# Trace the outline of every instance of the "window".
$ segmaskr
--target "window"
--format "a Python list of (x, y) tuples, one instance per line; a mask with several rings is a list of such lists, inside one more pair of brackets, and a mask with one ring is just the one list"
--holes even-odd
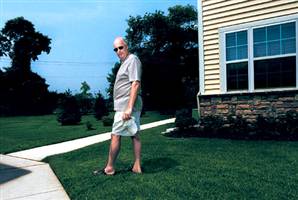
[(227, 64), (227, 80), (228, 90), (230, 91), (235, 90), (239, 90), (248, 89), (248, 62), (242, 62), (238, 63), (235, 63)]
[(254, 52), (254, 57), (258, 57), (271, 56), (287, 54), (296, 53), (296, 47), (295, 42), (296, 44), (295, 29), (295, 22), (291, 22), (293, 23), (286, 23), (286, 24), (270, 26), (261, 28), (257, 28), (253, 30)]
[(254, 72), (255, 87), (256, 89), (273, 88), (285, 87), (294, 86), (296, 85), (296, 69), (295, 65), (296, 61), (295, 57), (291, 56), (292, 57), (286, 57), (270, 59), (262, 60), (258, 60), (254, 62)]
[(255, 89), (261, 89), (285, 87), (296, 87), (296, 54), (296, 43), (295, 22), (290, 22), (292, 23), (288, 23), (253, 29), (253, 42), (254, 64), (254, 81)]
[(297, 71), (297, 45), (298, 41), (297, 36), (297, 26), (298, 20), (296, 15), (286, 20), (279, 20), (275, 19), (269, 20), (264, 20), (264, 22), (257, 22), (254, 24), (250, 24), (246, 27), (242, 25), (235, 28), (223, 28), (223, 31), (220, 30), (221, 51), (225, 51), (221, 56), (221, 87), (223, 92), (238, 91), (252, 91), (260, 89), (296, 88), (298, 88)]
[(226, 34), (226, 49), (227, 73), (226, 78), (227, 76), (227, 87), (228, 91), (237, 90), (243, 90), (248, 89), (248, 58), (247, 35), (247, 31), (240, 31), (238, 32), (230, 33)]

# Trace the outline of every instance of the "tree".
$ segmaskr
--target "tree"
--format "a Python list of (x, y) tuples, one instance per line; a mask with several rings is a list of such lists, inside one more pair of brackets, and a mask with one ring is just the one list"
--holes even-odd
[(97, 120), (101, 120), (103, 116), (105, 116), (109, 114), (109, 111), (108, 110), (106, 101), (103, 96), (100, 92), (101, 91), (99, 91), (96, 98), (95, 103), (94, 109), (95, 113), (95, 117)]
[(84, 97), (89, 97), (93, 95), (88, 91), (90, 91), (90, 87), (86, 81), (85, 81), (81, 83), (81, 89), (80, 87), (81, 93)]
[(57, 121), (61, 123), (61, 125), (74, 125), (78, 124), (81, 120), (81, 115), (77, 100), (76, 99), (71, 93), (70, 90), (67, 90), (64, 94), (64, 96), (60, 99), (59, 104), (59, 110), (58, 114)]
[(118, 62), (117, 61), (111, 71), (111, 73), (109, 73), (107, 77), (107, 81), (109, 82), (109, 86), (107, 90), (106, 91), (109, 97), (109, 101), (112, 101), (113, 100), (113, 96), (114, 84), (116, 79), (116, 75), (119, 69), (121, 64)]
[(82, 114), (86, 114), (92, 112), (92, 109), (94, 104), (94, 100), (93, 95), (88, 91), (90, 91), (90, 87), (86, 81), (85, 81), (81, 83), (81, 87), (80, 89), (81, 91), (82, 92), (76, 95), (75, 96), (78, 102), (80, 109), (80, 110)]
[[(175, 6), (168, 9), (168, 16), (161, 11), (157, 11), (153, 13), (147, 13), (143, 16), (130, 16), (127, 21), (128, 25), (126, 38), (131, 52), (137, 54), (142, 62), (142, 91), (145, 109), (171, 110), (184, 107), (189, 98), (185, 98), (185, 79), (189, 83), (194, 83), (195, 90), (198, 91), (198, 45), (197, 22), (197, 10), (188, 4), (187, 6)], [(113, 68), (112, 75), (116, 72)], [(108, 91), (112, 89), (111, 84)], [(110, 75), (110, 80), (113, 80)], [(195, 96), (192, 100), (195, 101)]]
[(0, 45), (1, 49), (0, 56), (4, 55), (10, 57), (12, 61), (11, 69), (16, 70), (18, 69), (23, 71), (30, 70), (30, 65), (32, 60), (38, 60), (38, 56), (43, 52), (49, 53), (51, 48), (50, 46), (51, 40), (46, 36), (36, 31), (33, 24), (29, 21), (21, 17), (17, 17), (17, 18), (7, 21), (4, 27), (1, 31), (0, 41)]
[(30, 67), (32, 61), (38, 60), (38, 56), (43, 52), (49, 53), (51, 48), (50, 43), (51, 39), (35, 30), (34, 25), (29, 21), (21, 17), (19, 17), (14, 19), (7, 21), (0, 33), (0, 56), (8, 56), (11, 60), (11, 66), (6, 68), (4, 72), (0, 74), (0, 92), (3, 96), (0, 101), (1, 108), (0, 109), (0, 113), (12, 115), (21, 114), (44, 114), (52, 112), (53, 107), (52, 103), (47, 100), (51, 98), (51, 94), (48, 90), (48, 86), (43, 78), (37, 74), (32, 72)]
[(113, 96), (114, 84), (116, 79), (116, 75), (119, 69), (121, 64), (118, 62), (117, 61), (111, 71), (111, 73), (109, 73), (107, 77), (107, 81), (109, 82), (109, 86), (106, 90), (108, 97), (107, 102), (106, 102), (108, 110), (111, 111), (113, 110)]

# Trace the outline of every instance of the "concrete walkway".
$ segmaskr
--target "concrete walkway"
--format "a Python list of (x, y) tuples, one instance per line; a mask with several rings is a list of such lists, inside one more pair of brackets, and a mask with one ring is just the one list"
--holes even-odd
[(69, 198), (61, 184), (48, 164), (40, 162), (24, 159), (14, 157), (5, 155), (0, 155), (0, 199), (3, 200), (54, 200), (69, 200)]
[[(38, 161), (40, 161), (49, 156), (69, 152), (75, 150), (94, 144), (105, 141), (110, 139), (111, 132), (107, 132), (109, 133), (105, 133), (80, 139), (78, 139), (61, 143), (40, 147), (8, 154), (9, 155), (16, 157), (24, 158), (33, 160)], [(151, 128), (170, 123), (174, 123), (175, 119), (176, 118), (171, 118), (173, 119), (169, 119), (151, 123), (141, 125), (141, 130), (143, 130)]]
[[(69, 198), (58, 179), (53, 172), (47, 163), (38, 162), (49, 156), (68, 152), (88, 146), (97, 143), (105, 141), (110, 139), (110, 132), (84, 138), (56, 144), (45, 146), (17, 152), (6, 155), (0, 155), (0, 200), (69, 200)], [(169, 119), (142, 125), (141, 126), (141, 130), (143, 130), (175, 122), (175, 118)]]

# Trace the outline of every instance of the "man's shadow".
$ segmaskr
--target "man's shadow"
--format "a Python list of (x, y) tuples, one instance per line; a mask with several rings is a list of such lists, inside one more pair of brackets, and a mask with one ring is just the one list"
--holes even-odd
[(163, 171), (167, 171), (167, 170), (175, 167), (179, 165), (180, 164), (176, 161), (170, 158), (165, 157), (161, 157), (159, 158), (147, 159), (146, 161), (145, 158), (142, 165), (144, 168), (144, 173), (155, 173)]
[(18, 178), (22, 176), (24, 176), (30, 173), (31, 173), (31, 171), (8, 165), (1, 163), (0, 164), (0, 185)]

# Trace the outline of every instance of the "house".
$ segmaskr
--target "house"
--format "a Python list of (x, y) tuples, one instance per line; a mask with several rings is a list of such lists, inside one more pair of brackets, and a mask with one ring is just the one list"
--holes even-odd
[(298, 0), (198, 0), (199, 45), (199, 61), (200, 83), (200, 91), (197, 97), (199, 110), (201, 117), (209, 115), (219, 115), (225, 117), (229, 115), (240, 115), (244, 117), (248, 120), (254, 121), (258, 115), (276, 116), (284, 114), (289, 110), (298, 110)]

